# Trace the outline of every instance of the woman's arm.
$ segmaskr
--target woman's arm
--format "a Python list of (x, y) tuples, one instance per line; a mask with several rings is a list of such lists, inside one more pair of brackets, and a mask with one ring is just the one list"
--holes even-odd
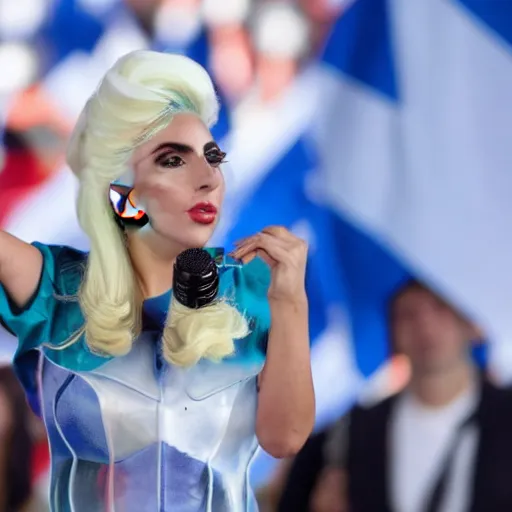
[(42, 269), (43, 259), (40, 251), (36, 248), (3, 231), (0, 231), (0, 283), (5, 289), (12, 300), (20, 308), (24, 306), (30, 299), (37, 289)]
[(256, 431), (261, 446), (274, 457), (281, 458), (293, 455), (301, 449), (313, 429), (315, 416), (315, 400), (311, 373), (308, 324), (308, 304), (305, 294), (294, 301), (270, 301), (272, 322), (269, 337), (266, 362), (260, 377), (260, 387), (257, 416)]
[(272, 275), (268, 295), (271, 312), (271, 325), (265, 365), (259, 379), (259, 392), (256, 431), (260, 444), (268, 453), (277, 458), (290, 456), (298, 452), (309, 436), (314, 426), (315, 412), (315, 402), (310, 363), (308, 317), (308, 303), (305, 291), (305, 272), (307, 256), (307, 244), (280, 226), (266, 229), (261, 233), (242, 241), (233, 255), (246, 261), (258, 254), (270, 266)]

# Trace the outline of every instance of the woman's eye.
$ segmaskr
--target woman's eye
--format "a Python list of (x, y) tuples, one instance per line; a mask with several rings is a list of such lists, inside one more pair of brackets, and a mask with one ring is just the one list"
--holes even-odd
[(176, 155), (171, 155), (173, 156), (163, 156), (157, 159), (156, 163), (160, 166), (166, 168), (176, 168), (181, 166), (185, 163), (183, 159), (180, 157)]
[(206, 159), (210, 165), (215, 166), (217, 166), (225, 162), (226, 153), (219, 151), (213, 151), (209, 152), (205, 155)]

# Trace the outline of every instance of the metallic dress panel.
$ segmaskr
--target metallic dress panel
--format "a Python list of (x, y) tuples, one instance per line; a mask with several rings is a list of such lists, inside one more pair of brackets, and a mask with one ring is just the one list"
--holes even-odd
[(241, 267), (220, 262), (221, 292), (249, 318), (251, 334), (243, 340), (236, 340), (237, 353), (219, 363), (202, 360), (192, 368), (184, 369), (167, 364), (160, 356), (160, 336), (171, 294), (147, 301), (144, 306), (144, 329), (128, 355), (115, 358), (104, 358), (90, 352), (83, 339), (67, 348), (56, 350), (83, 322), (76, 296), (87, 255), (68, 248), (35, 244), (43, 254), (45, 263), (39, 289), (30, 304), (22, 312), (13, 306), (5, 292), (0, 288), (0, 315), (3, 324), (20, 338), (15, 367), (33, 408), (45, 420), (50, 444), (52, 465), (51, 470), (50, 507), (53, 512), (161, 512), (252, 512), (258, 509), (248, 481), (248, 469), (258, 447), (254, 429), (257, 401), (257, 376), (263, 365), (270, 318), (265, 297), (269, 279), (268, 270), (262, 262)]

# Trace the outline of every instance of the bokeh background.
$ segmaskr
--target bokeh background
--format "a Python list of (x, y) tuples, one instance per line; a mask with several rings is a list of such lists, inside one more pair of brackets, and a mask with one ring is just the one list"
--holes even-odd
[[(310, 242), (307, 284), (311, 306), (310, 321), (319, 428), (339, 417), (361, 393), (379, 397), (400, 386), (408, 376), (407, 360), (390, 357), (385, 324), (385, 302), (392, 290), (410, 274), (422, 279), (473, 318), (481, 330), (474, 347), (480, 361), (497, 379), (507, 383), (512, 376), (512, 238), (512, 145), (509, 140), (512, 115), (512, 2), (499, 0), (0, 0), (0, 227), (28, 241), (65, 244), (87, 249), (87, 241), (77, 225), (74, 209), (76, 183), (64, 162), (65, 143), (79, 112), (109, 66), (128, 51), (143, 48), (185, 53), (206, 66), (216, 83), (223, 107), (214, 135), (229, 155), (225, 171), (229, 189), (222, 222), (212, 244), (230, 247), (233, 241), (271, 224), (285, 225)], [(253, 467), (253, 482), (259, 487), (273, 475), (274, 461), (262, 453)], [(17, 342), (3, 330), (0, 335), (0, 356), (8, 364)]]

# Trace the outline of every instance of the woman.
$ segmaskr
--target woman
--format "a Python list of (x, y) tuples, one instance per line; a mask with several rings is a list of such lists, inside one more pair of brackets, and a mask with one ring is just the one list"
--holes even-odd
[(20, 339), (15, 364), (32, 405), (45, 417), (52, 454), (51, 510), (56, 511), (247, 511), (257, 509), (248, 482), (248, 467), (259, 444), (274, 457), (286, 457), (298, 451), (313, 428), (314, 398), (310, 368), (306, 297), (304, 283), (307, 247), (284, 228), (271, 227), (240, 242), (230, 257), (216, 253), (219, 267), (221, 299), (184, 317), (172, 298), (173, 269), (177, 256), (187, 249), (204, 247), (214, 230), (223, 201), (224, 181), (220, 167), (226, 156), (211, 138), (210, 130), (219, 108), (210, 77), (197, 63), (181, 56), (138, 51), (121, 58), (107, 74), (79, 117), (68, 151), (68, 163), (80, 182), (77, 216), (90, 241), (90, 253), (84, 254), (70, 248), (24, 243), (2, 232), (0, 240), (0, 311), (4, 324)]

